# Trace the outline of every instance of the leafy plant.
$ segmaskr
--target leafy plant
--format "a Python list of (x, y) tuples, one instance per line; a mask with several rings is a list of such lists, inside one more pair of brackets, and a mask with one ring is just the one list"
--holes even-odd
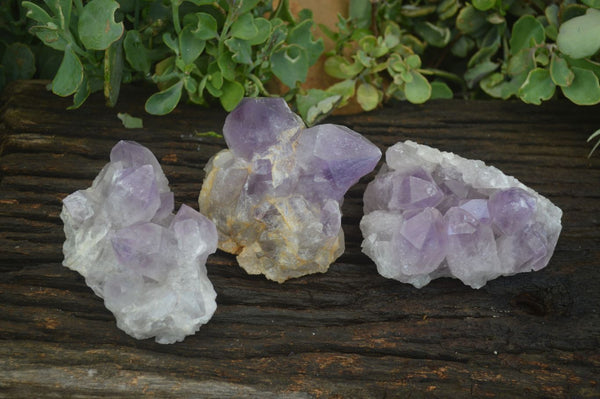
[[(421, 103), (430, 99), (453, 97), (453, 89), (464, 96), (477, 96), (480, 91), (492, 97), (506, 99), (515, 96), (527, 103), (538, 104), (553, 97), (558, 87), (564, 96), (578, 105), (592, 105), (600, 102), (599, 76), (600, 20), (600, 3), (596, 0), (584, 0), (581, 5), (573, 1), (563, 1), (559, 6), (552, 1), (476, 0), (462, 4), (457, 0), (427, 1), (390, 1), (350, 0), (349, 19), (340, 18), (337, 32), (327, 32), (338, 44), (325, 63), (325, 72), (342, 81), (326, 90), (309, 91), (312, 101), (305, 114), (309, 121), (318, 118), (315, 114), (328, 110), (321, 104), (335, 103), (341, 106), (354, 98), (363, 110), (370, 110), (391, 98), (405, 99), (414, 103)], [(343, 85), (345, 91), (340, 94), (339, 85)]]
[(27, 19), (25, 15), (25, 11), (20, 5), (18, 0), (6, 0), (0, 3), (0, 90), (10, 81), (21, 79), (30, 79), (34, 77), (48, 78), (55, 74), (60, 59), (57, 52), (42, 45), (28, 32)]
[(43, 43), (63, 53), (63, 58), (51, 85), (52, 91), (59, 96), (73, 96), (73, 108), (79, 107), (92, 92), (103, 90), (108, 106), (116, 105), (121, 84), (143, 79), (154, 81), (160, 90), (149, 98), (144, 106), (150, 114), (163, 115), (172, 111), (184, 96), (193, 103), (208, 105), (216, 98), (227, 111), (233, 109), (244, 96), (270, 95), (264, 85), (275, 76), (289, 88), (287, 98), (291, 100), (298, 90), (298, 84), (305, 80), (309, 67), (314, 64), (323, 50), (322, 40), (315, 40), (310, 32), (313, 24), (311, 13), (303, 10), (297, 22), (291, 15), (287, 1), (281, 1), (275, 10), (269, 0), (90, 0), (84, 4), (82, 0), (44, 0), (45, 6), (28, 1), (21, 3), (27, 10), (27, 17), (35, 22), (30, 29)]

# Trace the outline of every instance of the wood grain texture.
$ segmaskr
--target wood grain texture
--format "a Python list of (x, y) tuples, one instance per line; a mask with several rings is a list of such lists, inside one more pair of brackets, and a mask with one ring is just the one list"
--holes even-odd
[[(73, 191), (87, 187), (107, 160), (110, 149), (119, 139), (137, 140), (152, 150), (162, 164), (178, 202), (195, 206), (207, 159), (225, 146), (221, 139), (198, 137), (195, 133), (221, 129), (225, 114), (219, 110), (182, 106), (166, 117), (145, 116), (142, 109), (148, 90), (127, 86), (116, 109), (105, 108), (101, 98), (93, 95), (80, 111), (65, 111), (70, 102), (47, 93), (43, 82), (20, 82), (4, 90), (1, 108), (0, 187), (0, 398), (206, 397), (211, 398), (245, 397), (258, 398), (525, 397), (529, 398), (600, 397), (600, 163), (597, 156), (588, 159), (586, 137), (600, 126), (599, 107), (578, 107), (562, 101), (536, 107), (510, 101), (434, 101), (422, 106), (400, 104), (364, 115), (330, 118), (331, 122), (344, 124), (366, 135), (383, 150), (399, 140), (409, 139), (492, 164), (546, 196), (564, 210), (562, 234), (550, 265), (543, 271), (494, 280), (480, 290), (473, 290), (454, 279), (439, 279), (420, 290), (379, 276), (373, 263), (360, 252), (361, 196), (371, 174), (350, 190), (343, 207), (347, 250), (326, 274), (308, 276), (279, 284), (246, 274), (229, 254), (219, 252), (209, 258), (208, 272), (218, 294), (218, 309), (210, 322), (180, 344), (160, 345), (151, 340), (137, 341), (118, 330), (113, 317), (78, 274), (61, 266), (64, 237), (60, 218), (61, 199)], [(127, 131), (116, 117), (117, 111), (143, 117), (145, 129)]]

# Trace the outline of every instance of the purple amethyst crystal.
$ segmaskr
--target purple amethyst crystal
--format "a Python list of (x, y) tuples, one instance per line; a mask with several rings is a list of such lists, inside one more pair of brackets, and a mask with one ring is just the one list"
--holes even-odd
[(238, 263), (250, 274), (263, 274), (268, 278), (279, 282), (311, 273), (326, 271), (330, 264), (345, 250), (341, 220), (340, 204), (346, 191), (363, 176), (373, 170), (381, 156), (380, 150), (359, 134), (345, 127), (327, 124), (305, 129), (301, 119), (290, 110), (284, 100), (279, 98), (244, 99), (225, 121), (223, 133), (229, 148), (218, 153), (209, 162), (206, 168), (207, 173), (199, 198), (200, 209), (216, 223), (219, 234), (219, 248), (237, 255)]
[(216, 294), (207, 276), (205, 265), (207, 256), (217, 250), (217, 230), (211, 221), (190, 207), (182, 205), (177, 214), (173, 215), (174, 199), (166, 178), (156, 158), (148, 149), (134, 142), (120, 141), (111, 151), (110, 162), (105, 166), (88, 189), (77, 191), (64, 199), (61, 217), (65, 224), (64, 265), (82, 274), (95, 293), (104, 299), (106, 307), (114, 313), (119, 328), (139, 339), (153, 337), (160, 343), (173, 343), (196, 331), (210, 319), (216, 308)]
[(363, 251), (374, 260), (382, 276), (410, 283), (419, 288), (429, 283), (431, 279), (448, 276), (457, 278), (474, 288), (480, 288), (488, 281), (500, 276), (541, 269), (549, 263), (560, 233), (562, 211), (544, 197), (493, 167), (485, 166), (482, 161), (469, 160), (408, 141), (389, 148), (386, 154), (386, 164), (366, 189), (364, 197), (365, 215), (360, 224), (364, 236)]

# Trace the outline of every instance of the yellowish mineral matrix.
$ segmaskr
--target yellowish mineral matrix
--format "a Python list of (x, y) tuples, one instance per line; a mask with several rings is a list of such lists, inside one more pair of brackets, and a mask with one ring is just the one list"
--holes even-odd
[[(238, 264), (250, 274), (264, 274), (267, 278), (282, 283), (288, 279), (318, 272), (326, 272), (331, 264), (344, 252), (344, 235), (342, 229), (335, 235), (324, 240), (318, 245), (316, 238), (323, 238), (323, 223), (313, 223), (307, 226), (305, 222), (305, 215), (319, 215), (321, 209), (311, 209), (311, 205), (300, 196), (291, 195), (284, 198), (275, 198), (267, 195), (259, 202), (240, 202), (240, 197), (244, 197), (243, 186), (249, 174), (253, 172), (251, 167), (223, 169), (232, 166), (234, 159), (229, 150), (223, 150), (214, 156), (206, 165), (206, 174), (199, 197), (199, 207), (201, 212), (216, 223), (219, 237), (219, 249), (237, 255)], [(248, 215), (259, 215), (263, 209), (268, 209), (271, 214), (261, 221)]]

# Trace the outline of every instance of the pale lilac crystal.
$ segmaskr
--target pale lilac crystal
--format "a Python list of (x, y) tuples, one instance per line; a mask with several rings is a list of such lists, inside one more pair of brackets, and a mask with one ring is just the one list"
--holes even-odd
[(292, 134), (305, 127), (300, 117), (291, 111), (285, 102), (278, 98), (245, 98), (240, 103), (227, 117), (223, 129), (223, 134), (229, 148), (235, 155), (249, 161), (255, 153), (262, 153), (279, 141), (281, 133)]
[(497, 227), (502, 233), (509, 234), (515, 234), (529, 225), (534, 213), (535, 209), (536, 200), (524, 190), (518, 187), (514, 187), (509, 189), (496, 192), (489, 198), (488, 206), (492, 220)]
[(168, 186), (168, 182), (158, 162), (150, 150), (135, 142), (121, 141), (111, 151), (110, 162), (102, 169), (90, 188), (75, 192), (64, 199), (61, 217), (65, 224), (64, 265), (82, 274), (95, 293), (104, 299), (106, 307), (114, 313), (119, 328), (139, 339), (153, 337), (160, 343), (174, 343), (193, 333), (210, 319), (216, 308), (216, 294), (206, 274), (205, 263), (208, 255), (217, 249), (217, 232), (213, 223), (192, 208), (182, 205), (178, 213), (173, 215), (174, 197)]
[(226, 119), (223, 131), (229, 149), (221, 151), (210, 160), (206, 168), (207, 173), (199, 198), (200, 209), (216, 223), (219, 234), (219, 248), (237, 255), (238, 263), (250, 274), (263, 274), (270, 279), (280, 282), (307, 274), (326, 271), (330, 264), (345, 250), (341, 220), (340, 204), (346, 191), (363, 176), (373, 170), (381, 156), (379, 149), (359, 134), (345, 127), (327, 124), (305, 129), (299, 117), (291, 111), (282, 98), (265, 99), (245, 99)]
[[(560, 233), (562, 211), (544, 197), (493, 167), (488, 167), (480, 161), (470, 160), (408, 141), (391, 146), (386, 153), (386, 163), (365, 191), (364, 200), (365, 215), (360, 224), (364, 236), (363, 251), (374, 260), (380, 273), (387, 277), (410, 283), (419, 288), (427, 284), (432, 279), (445, 276), (455, 277), (474, 288), (480, 288), (488, 281), (499, 276), (541, 269), (549, 263)], [(433, 210), (444, 217), (434, 223), (442, 228), (432, 228)], [(437, 245), (425, 246), (436, 240)]]

